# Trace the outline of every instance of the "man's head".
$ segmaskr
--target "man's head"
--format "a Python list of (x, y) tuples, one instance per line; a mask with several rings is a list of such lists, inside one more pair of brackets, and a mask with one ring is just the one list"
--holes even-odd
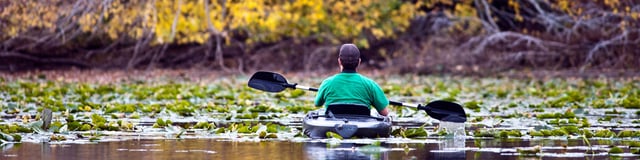
[(339, 54), (339, 61), (343, 68), (343, 69), (354, 70), (356, 69), (360, 62), (360, 53), (357, 47), (353, 44), (344, 44), (340, 47)]

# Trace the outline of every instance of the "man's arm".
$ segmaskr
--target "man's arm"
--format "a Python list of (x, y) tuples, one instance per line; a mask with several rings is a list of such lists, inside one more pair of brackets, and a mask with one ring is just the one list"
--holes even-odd
[(320, 93), (322, 92), (318, 92), (318, 93), (315, 100), (315, 106), (320, 106), (324, 105), (324, 101), (325, 101), (322, 94)]
[(315, 106), (320, 106), (324, 105), (325, 101), (324, 94), (325, 94), (326, 86), (325, 81), (323, 81), (320, 86), (320, 88), (319, 88), (314, 102), (315, 104)]
[(389, 111), (387, 108), (388, 104), (389, 106), (389, 101), (383, 91), (378, 84), (372, 81), (373, 89), (373, 105), (380, 115), (387, 116), (389, 112)]

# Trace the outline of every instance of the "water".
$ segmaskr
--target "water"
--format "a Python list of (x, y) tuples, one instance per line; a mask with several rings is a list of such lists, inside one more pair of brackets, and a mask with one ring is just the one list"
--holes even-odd
[[(448, 157), (448, 154), (435, 153), (427, 154), (427, 150), (436, 150), (439, 144), (385, 144), (378, 146), (366, 145), (354, 143), (344, 143), (334, 146), (327, 146), (327, 143), (315, 143), (277, 142), (235, 142), (206, 139), (185, 139), (181, 140), (138, 140), (107, 142), (102, 142), (94, 144), (64, 144), (30, 143), (15, 144), (4, 148), (1, 159), (283, 159), (356, 159), (423, 159), (433, 156), (443, 155)], [(411, 148), (406, 150), (404, 146)]]
[[(623, 143), (623, 139), (597, 138), (591, 140), (591, 149), (581, 138), (571, 137), (556, 137), (540, 138), (532, 137), (510, 138), (485, 138), (468, 136), (466, 130), (470, 124), (460, 123), (440, 122), (434, 125), (424, 127), (433, 134), (446, 130), (446, 135), (407, 139), (399, 137), (372, 139), (315, 139), (294, 137), (288, 133), (279, 134), (280, 139), (260, 139), (250, 134), (229, 133), (225, 134), (212, 134), (204, 130), (191, 130), (176, 139), (176, 134), (165, 129), (160, 129), (145, 127), (142, 132), (130, 132), (90, 131), (86, 133), (102, 134), (99, 140), (93, 142), (83, 138), (75, 138), (78, 133), (58, 134), (67, 136), (67, 141), (54, 141), (46, 140), (53, 134), (48, 132), (35, 134), (23, 134), (22, 143), (6, 143), (1, 146), (0, 159), (232, 159), (307, 159), (311, 160), (342, 159), (443, 159), (451, 160), (468, 159), (580, 159), (587, 157), (594, 159), (604, 159), (613, 158), (607, 153), (611, 146), (618, 146), (625, 150), (623, 154), (614, 155), (622, 159), (634, 159), (638, 156), (629, 153), (631, 149)], [(537, 148), (542, 151), (532, 155), (521, 154), (518, 150), (532, 150)], [(407, 124), (403, 127), (416, 127), (420, 124)], [(584, 154), (588, 150), (594, 150), (596, 154)]]
[(185, 139), (183, 140), (138, 140), (107, 142), (102, 142), (94, 144), (59, 144), (37, 143), (28, 143), (16, 144), (12, 147), (5, 149), (2, 154), (2, 159), (299, 159), (305, 156), (302, 151), (302, 143), (280, 142), (261, 142), (257, 143), (239, 142), (230, 142), (202, 139)]
[[(394, 159), (445, 159), (449, 160), (466, 159), (519, 159), (528, 158), (537, 159), (541, 158), (546, 159), (606, 159), (611, 157), (604, 151), (591, 155), (584, 154), (585, 147), (553, 147), (553, 143), (581, 143), (576, 140), (558, 140), (554, 141), (546, 140), (522, 140), (516, 139), (508, 141), (500, 140), (487, 140), (477, 141), (461, 139), (441, 139), (437, 140), (431, 139), (423, 140), (424, 143), (385, 143), (378, 145), (363, 144), (355, 140), (345, 140), (338, 144), (334, 144), (314, 141), (298, 142), (280, 141), (242, 142), (214, 139), (175, 139), (169, 140), (147, 139), (139, 140), (113, 141), (87, 144), (68, 143), (64, 144), (40, 143), (30, 143), (8, 144), (3, 145), (0, 159), (63, 159), (67, 160), (78, 159), (91, 159), (95, 160), (106, 159), (224, 159), (228, 160), (251, 159), (276, 159), (280, 160), (297, 159), (317, 160), (322, 159)], [(529, 156), (519, 155), (515, 150), (519, 146), (546, 144), (543, 148), (543, 153), (537, 156)], [(635, 156), (628, 154), (620, 154), (619, 159), (635, 159)], [(394, 142), (393, 138), (386, 142)], [(597, 146), (599, 142), (592, 142)]]
[[(434, 132), (446, 131), (447, 135), (408, 139), (399, 137), (372, 139), (315, 139), (295, 137), (281, 133), (282, 138), (276, 139), (261, 139), (245, 134), (234, 133), (215, 135), (203, 130), (190, 131), (184, 134), (179, 138), (174, 137), (178, 134), (160, 129), (146, 128), (145, 132), (98, 132), (102, 135), (98, 141), (90, 141), (85, 138), (74, 138), (77, 134), (66, 134), (67, 141), (56, 141), (42, 140), (49, 138), (53, 134), (25, 134), (21, 143), (9, 143), (3, 144), (0, 159), (232, 159), (304, 159), (315, 160), (338, 159), (443, 159), (451, 160), (466, 159), (540, 159), (581, 159), (585, 157), (592, 157), (596, 159), (611, 158), (607, 151), (613, 146), (619, 146), (625, 150), (624, 154), (615, 155), (623, 159), (633, 159), (638, 157), (628, 153), (630, 149), (623, 144), (621, 139), (614, 139), (604, 138), (591, 140), (591, 149), (582, 139), (561, 137), (539, 138), (524, 137), (520, 138), (483, 138), (466, 135), (468, 124), (441, 122), (433, 126), (427, 127), (429, 131), (437, 128)], [(543, 151), (533, 155), (523, 155), (517, 150), (531, 150), (537, 147)], [(596, 154), (584, 154), (588, 150), (594, 150)], [(411, 128), (416, 125), (406, 125)]]

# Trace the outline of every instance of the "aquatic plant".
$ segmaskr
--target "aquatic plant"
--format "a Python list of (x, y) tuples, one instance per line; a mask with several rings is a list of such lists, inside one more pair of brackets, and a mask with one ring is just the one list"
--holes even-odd
[(99, 125), (103, 124), (107, 122), (105, 118), (98, 114), (92, 114), (91, 116), (91, 120), (93, 124), (98, 125)]
[(617, 135), (613, 132), (607, 129), (601, 129), (603, 130), (599, 130), (595, 132), (594, 137), (598, 137), (607, 138), (616, 136)]
[(219, 127), (219, 129), (218, 127), (214, 133), (216, 134), (219, 134), (224, 133), (228, 131), (225, 127)]
[(620, 112), (615, 109), (611, 110), (613, 111), (605, 111), (605, 114), (625, 114), (622, 112)]
[(326, 137), (329, 138), (333, 138), (342, 140), (344, 138), (338, 134), (334, 132), (329, 131), (327, 132), (326, 133)]
[(560, 128), (562, 130), (571, 135), (578, 135), (576, 134), (580, 133), (580, 131), (578, 127), (576, 126), (564, 126)]
[(29, 133), (33, 132), (33, 130), (24, 126), (16, 124), (0, 124), (0, 130), (1, 132), (10, 134), (13, 133)]
[(474, 130), (473, 136), (476, 137), (494, 137), (496, 136), (494, 132), (488, 131), (484, 131), (476, 130), (475, 132)]
[(468, 102), (467, 102), (462, 105), (469, 109), (476, 111), (474, 112), (479, 112), (480, 110), (480, 105), (482, 105), (482, 101), (473, 100)]
[(288, 127), (276, 124), (271, 123), (267, 123), (267, 126), (266, 124), (267, 130), (266, 128), (267, 133), (276, 133), (280, 130), (286, 130), (287, 128)]
[[(512, 137), (521, 137), (522, 135), (522, 133), (518, 130), (512, 130), (510, 131), (501, 131), (500, 135), (501, 133), (501, 135), (505, 134), (505, 133), (502, 132), (506, 132), (506, 133), (507, 136)], [(502, 137), (504, 136), (500, 136)]]
[(568, 110), (563, 113), (545, 113), (536, 115), (537, 118), (540, 119), (550, 119), (567, 118), (575, 118), (575, 112), (574, 114), (572, 110)]
[(632, 130), (624, 130), (620, 131), (617, 135), (617, 137), (621, 138), (630, 137), (640, 137), (640, 132)]
[(0, 144), (4, 143), (1, 141), (14, 142), (20, 142), (22, 138), (19, 134), (9, 134), (2, 132), (0, 132)]
[(581, 129), (583, 137), (588, 138), (592, 138), (594, 136), (593, 132), (589, 131), (591, 130), (584, 129), (582, 131)]
[(57, 134), (52, 134), (49, 139), (51, 140), (49, 141), (63, 141), (67, 140), (65, 136)]
[(391, 135), (393, 135), (397, 137), (411, 138), (422, 137), (427, 137), (428, 135), (427, 131), (421, 127), (419, 128), (399, 128), (392, 131)]
[(312, 111), (318, 109), (317, 107), (313, 106), (286, 106), (285, 109), (291, 113), (306, 113), (310, 111)]
[(640, 147), (640, 141), (633, 140), (631, 141), (626, 141), (626, 144), (631, 148), (636, 148)]
[(569, 134), (568, 132), (563, 129), (555, 129), (551, 131), (553, 136), (568, 136)]
[(253, 119), (258, 118), (259, 114), (256, 112), (252, 112), (254, 113), (246, 113), (239, 115), (238, 115), (234, 118), (239, 119)]
[(236, 131), (239, 133), (254, 133), (256, 132), (258, 128), (256, 128), (250, 125), (244, 125), (240, 124), (242, 125), (238, 126)]
[(172, 124), (172, 121), (170, 120), (164, 120), (161, 118), (157, 118), (155, 123), (154, 123), (152, 127), (155, 128), (163, 128), (169, 126), (173, 125)]
[(631, 96), (628, 96), (624, 99), (621, 102), (620, 100), (620, 105), (625, 108), (636, 109), (640, 109), (640, 98), (638, 98), (638, 95), (632, 96), (634, 95), (629, 95)]
[(542, 146), (535, 146), (530, 148), (524, 149), (526, 148), (519, 148), (515, 150), (522, 155), (528, 155), (526, 156), (533, 155), (537, 155), (537, 154), (542, 152), (541, 147)]
[(545, 137), (544, 133), (543, 133), (540, 131), (529, 131), (529, 132), (528, 134), (532, 137)]
[(261, 131), (259, 134), (259, 138), (263, 139), (272, 138), (278, 138), (278, 136), (276, 134), (272, 133), (268, 133), (265, 131)]
[(205, 121), (200, 121), (202, 122), (199, 122), (191, 128), (198, 129), (210, 129), (215, 127), (215, 124), (214, 123), (210, 123)]
[(130, 117), (128, 118), (133, 119), (140, 119), (140, 114), (138, 112), (134, 112), (128, 116)]
[(478, 116), (469, 121), (472, 122), (479, 122), (484, 120), (486, 118), (484, 117)]
[(292, 98), (297, 98), (301, 96), (305, 95), (306, 92), (303, 90), (297, 90), (289, 89), (285, 91), (275, 94), (275, 98), (281, 99)]
[(583, 118), (581, 121), (580, 128), (591, 127), (591, 124), (587, 118)]
[(617, 154), (624, 153), (624, 150), (616, 146), (612, 147), (608, 152), (610, 154)]
[(166, 108), (169, 110), (179, 114), (179, 115), (184, 116), (192, 116), (195, 111), (195, 110), (192, 103), (191, 105), (191, 102), (184, 100), (179, 100), (175, 102), (167, 104)]

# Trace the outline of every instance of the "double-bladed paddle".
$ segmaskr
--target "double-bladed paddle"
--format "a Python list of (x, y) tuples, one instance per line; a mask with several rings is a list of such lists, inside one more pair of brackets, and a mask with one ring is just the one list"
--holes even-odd
[[(427, 105), (417, 104), (404, 103), (393, 101), (389, 101), (391, 105), (404, 106), (416, 108), (420, 110), (424, 110), (430, 116), (441, 121), (444, 121), (460, 123), (466, 122), (466, 114), (462, 106), (456, 103), (441, 100), (437, 100), (429, 103)], [(315, 88), (297, 85), (296, 83), (290, 84), (283, 75), (276, 73), (263, 71), (255, 72), (248, 82), (249, 87), (260, 90), (270, 92), (281, 92), (287, 88), (300, 89), (312, 91), (319, 91)]]

